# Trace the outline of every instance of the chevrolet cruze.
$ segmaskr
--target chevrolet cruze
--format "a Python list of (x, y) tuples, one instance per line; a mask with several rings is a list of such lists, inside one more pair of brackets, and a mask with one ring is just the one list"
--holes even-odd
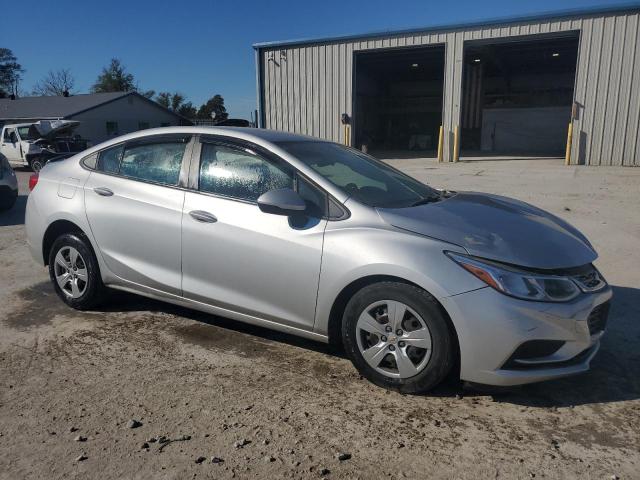
[(586, 371), (599, 346), (607, 319), (611, 290), (592, 262), (598, 256), (585, 236), (562, 219), (523, 202), (491, 194), (436, 190), (356, 150), (326, 141), (262, 129), (176, 127), (143, 131), (114, 139), (75, 156), (48, 164), (31, 182), (26, 215), (27, 242), (36, 261), (47, 266), (58, 297), (75, 309), (90, 309), (103, 300), (107, 288), (122, 290), (324, 342), (341, 343), (358, 371), (375, 384), (409, 393), (428, 391), (453, 371), (463, 380), (490, 385), (515, 385), (555, 378)]

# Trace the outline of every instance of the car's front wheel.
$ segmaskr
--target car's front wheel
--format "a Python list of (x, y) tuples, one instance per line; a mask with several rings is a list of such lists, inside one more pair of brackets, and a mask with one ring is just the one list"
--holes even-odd
[(437, 301), (427, 292), (414, 286), (397, 282), (381, 282), (364, 287), (353, 296), (346, 306), (342, 326), (343, 343), (348, 354), (358, 371), (374, 384), (406, 393), (421, 393), (430, 390), (443, 380), (452, 368), (454, 361), (454, 342), (446, 320)]
[(105, 287), (102, 281), (97, 260), (87, 238), (83, 234), (63, 234), (55, 240), (50, 251), (49, 260), (49, 271), (51, 280), (58, 295), (66, 304), (76, 309), (83, 310), (95, 307), (102, 301), (105, 291)]

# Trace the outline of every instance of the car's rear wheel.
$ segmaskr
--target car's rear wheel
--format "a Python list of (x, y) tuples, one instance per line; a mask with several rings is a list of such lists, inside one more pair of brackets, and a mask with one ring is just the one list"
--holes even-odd
[(342, 335), (345, 348), (355, 366), (362, 375), (377, 385), (407, 393), (420, 393), (430, 390), (443, 380), (452, 368), (454, 361), (454, 342), (446, 320), (437, 301), (427, 292), (414, 286), (397, 282), (381, 282), (364, 287), (353, 296), (346, 306), (342, 326)]
[(51, 280), (58, 295), (66, 304), (76, 309), (83, 310), (93, 308), (102, 301), (106, 289), (102, 282), (96, 257), (86, 237), (80, 234), (63, 234), (55, 240), (50, 251), (49, 260), (49, 271)]
[(18, 193), (16, 189), (15, 191), (11, 191), (5, 195), (0, 195), (0, 211), (4, 211), (9, 210), (15, 205), (17, 199)]
[(40, 157), (34, 157), (30, 162), (30, 166), (32, 170), (36, 173), (37, 173), (43, 168), (45, 163), (43, 159)]

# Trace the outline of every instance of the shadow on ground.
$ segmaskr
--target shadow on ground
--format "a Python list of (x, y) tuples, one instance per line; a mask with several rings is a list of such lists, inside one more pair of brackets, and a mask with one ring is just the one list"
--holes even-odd
[[(467, 394), (492, 394), (496, 401), (534, 407), (564, 407), (588, 404), (599, 404), (639, 399), (640, 393), (640, 289), (614, 286), (614, 298), (607, 331), (602, 341), (601, 349), (592, 362), (590, 371), (581, 375), (553, 381), (519, 387), (497, 389), (474, 386), (467, 389)], [(341, 359), (347, 358), (341, 348), (256, 326), (123, 292), (114, 291), (105, 305), (91, 314), (130, 313), (166, 313), (198, 322), (188, 325), (166, 326), (182, 341), (206, 348), (219, 348), (235, 351), (250, 357), (275, 355), (282, 356), (282, 352), (277, 349), (277, 344), (284, 344)], [(50, 284), (46, 282), (34, 286), (20, 293), (21, 298), (27, 301), (25, 307), (7, 319), (7, 324), (15, 328), (26, 328), (49, 322), (54, 315), (84, 314), (72, 310), (58, 299)], [(440, 387), (425, 396), (450, 396), (461, 392), (455, 371)]]

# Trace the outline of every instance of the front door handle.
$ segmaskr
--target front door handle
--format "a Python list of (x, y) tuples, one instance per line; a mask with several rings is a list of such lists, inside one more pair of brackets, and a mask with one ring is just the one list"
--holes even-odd
[(189, 211), (189, 215), (197, 221), (204, 223), (213, 223), (217, 222), (217, 218), (212, 214), (208, 212), (200, 210), (195, 210), (190, 212)]
[(94, 188), (94, 190), (98, 195), (105, 196), (111, 196), (113, 195), (113, 191), (108, 188), (104, 187), (98, 187)]

